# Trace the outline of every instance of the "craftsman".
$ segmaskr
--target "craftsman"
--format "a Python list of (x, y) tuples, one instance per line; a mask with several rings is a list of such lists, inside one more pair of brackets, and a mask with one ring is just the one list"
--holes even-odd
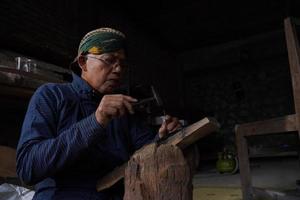
[(32, 97), (25, 117), (17, 150), (17, 173), (24, 183), (35, 186), (35, 193), (34, 200), (62, 199), (83, 200), (87, 199), (100, 200), (121, 200), (123, 195), (123, 185), (119, 184), (101, 192), (96, 192), (96, 181), (129, 159), (134, 152), (142, 146), (179, 128), (180, 124), (177, 118), (169, 116), (159, 129), (156, 137), (141, 119), (136, 116), (133, 104), (138, 101), (133, 97), (114, 92), (120, 85), (121, 78), (128, 66), (125, 64), (127, 52), (125, 35), (119, 31), (109, 28), (100, 28), (87, 33), (81, 40), (78, 50), (78, 54), (71, 66), (73, 79), (71, 83), (58, 84), (54, 83), (47, 83), (38, 88)]

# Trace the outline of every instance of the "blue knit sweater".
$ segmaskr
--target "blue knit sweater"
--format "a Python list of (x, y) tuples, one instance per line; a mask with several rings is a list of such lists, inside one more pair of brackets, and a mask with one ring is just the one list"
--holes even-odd
[(121, 184), (102, 192), (96, 192), (96, 181), (117, 166), (128, 160), (130, 156), (133, 152), (152, 140), (155, 136), (145, 124), (137, 116), (129, 115), (117, 119), (113, 119), (106, 128), (102, 127), (96, 120), (95, 113), (101, 99), (87, 83), (77, 75), (73, 74), (73, 79), (72, 83), (59, 84), (49, 83), (39, 87), (32, 97), (25, 117), (17, 150), (17, 173), (24, 182), (31, 185), (35, 184), (35, 200), (61, 199), (84, 200), (88, 199), (101, 200), (122, 199), (123, 193), (123, 188)]

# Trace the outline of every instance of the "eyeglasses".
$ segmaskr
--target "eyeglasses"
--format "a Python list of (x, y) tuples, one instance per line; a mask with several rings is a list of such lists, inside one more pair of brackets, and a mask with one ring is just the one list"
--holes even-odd
[(128, 64), (125, 60), (121, 60), (115, 56), (111, 55), (107, 55), (103, 54), (104, 55), (103, 58), (99, 57), (98, 59), (98, 57), (90, 56), (87, 55), (84, 57), (89, 58), (90, 58), (98, 60), (102, 62), (106, 65), (111, 68), (114, 68), (118, 66), (123, 70), (129, 69), (128, 68)]

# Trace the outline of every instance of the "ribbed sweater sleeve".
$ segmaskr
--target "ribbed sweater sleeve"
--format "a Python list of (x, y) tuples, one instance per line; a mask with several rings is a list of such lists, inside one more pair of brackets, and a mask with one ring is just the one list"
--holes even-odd
[(28, 184), (34, 184), (54, 174), (73, 161), (79, 156), (81, 152), (100, 139), (106, 134), (106, 130), (96, 121), (95, 113), (94, 113), (69, 127), (58, 135), (56, 126), (59, 114), (59, 111), (57, 106), (58, 100), (57, 96), (46, 86), (41, 86), (35, 93), (31, 99), (25, 117), (17, 150), (17, 173), (24, 182)]

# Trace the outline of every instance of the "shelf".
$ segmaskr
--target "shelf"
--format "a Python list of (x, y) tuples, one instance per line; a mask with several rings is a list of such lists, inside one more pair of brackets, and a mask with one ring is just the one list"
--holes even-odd
[(7, 66), (1, 65), (0, 66), (0, 95), (10, 96), (29, 97), (33, 94), (36, 89), (41, 85), (48, 82), (53, 82), (60, 83), (64, 82), (63, 80), (53, 76), (50, 75), (52, 74), (46, 73), (42, 74), (38, 74), (30, 72), (21, 71)]

